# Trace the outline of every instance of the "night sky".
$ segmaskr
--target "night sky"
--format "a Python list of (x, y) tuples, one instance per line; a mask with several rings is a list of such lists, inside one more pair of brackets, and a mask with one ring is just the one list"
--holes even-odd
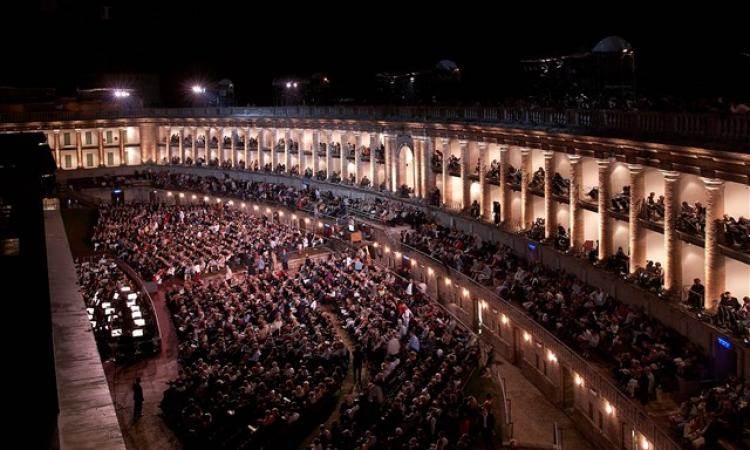
[[(502, 3), (481, 3), (450, 9), (437, 2), (411, 6), (384, 2), (355, 4), (343, 9), (328, 3), (300, 6), (294, 4), (238, 2), (240, 6), (218, 1), (195, 3), (184, 2), (100, 0), (92, 1), (29, 0), (5, 14), (2, 36), (6, 63), (0, 74), (0, 85), (56, 87), (62, 93), (70, 93), (100, 72), (140, 72), (160, 74), (163, 100), (169, 104), (180, 103), (188, 84), (195, 80), (210, 82), (229, 77), (235, 84), (239, 103), (269, 103), (273, 78), (324, 72), (340, 87), (352, 90), (378, 72), (427, 69), (443, 58), (454, 60), (462, 68), (466, 89), (497, 95), (512, 95), (518, 84), (520, 59), (590, 50), (603, 36), (621, 35), (636, 49), (638, 86), (656, 92), (724, 95), (747, 99), (750, 81), (750, 31), (742, 22), (743, 14), (699, 12), (689, 17), (628, 5), (622, 12), (604, 10), (595, 18), (590, 11), (550, 10), (539, 4), (526, 11), (513, 9)], [(109, 20), (102, 20), (104, 5), (109, 5)]]

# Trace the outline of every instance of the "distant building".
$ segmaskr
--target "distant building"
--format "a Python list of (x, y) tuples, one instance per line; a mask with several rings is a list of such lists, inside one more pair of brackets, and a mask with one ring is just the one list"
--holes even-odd
[(635, 51), (629, 43), (619, 36), (610, 36), (599, 41), (590, 51), (576, 52), (521, 61), (522, 69), (526, 76), (527, 89), (535, 95), (537, 100), (554, 104), (564, 103), (568, 106), (585, 106), (578, 103), (600, 101), (609, 97), (620, 99), (632, 99), (635, 94)]
[(376, 75), (376, 88), (378, 95), (379, 103), (398, 103), (405, 104), (428, 103), (449, 103), (456, 100), (461, 80), (461, 71), (454, 61), (442, 60), (432, 68), (413, 71), (397, 72), (381, 72)]

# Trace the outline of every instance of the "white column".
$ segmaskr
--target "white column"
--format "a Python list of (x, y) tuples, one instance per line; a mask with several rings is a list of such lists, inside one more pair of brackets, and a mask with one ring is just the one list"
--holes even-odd
[(643, 236), (642, 229), (639, 219), (639, 214), (644, 197), (644, 185), (643, 166), (639, 164), (628, 164), (630, 179), (629, 236), (629, 273), (634, 273), (638, 267), (645, 267), (646, 261), (646, 249), (645, 236)]
[(679, 209), (679, 202), (678, 197), (680, 182), (680, 173), (672, 171), (662, 171), (664, 179), (664, 266), (664, 289), (674, 294), (679, 295), (682, 285), (681, 248), (681, 243), (676, 231), (676, 222)]
[(53, 141), (56, 166), (59, 170), (62, 166), (61, 161), (60, 137), (60, 130), (53, 130), (54, 138), (54, 143)]
[(193, 164), (195, 164), (197, 159), (197, 145), (198, 131), (197, 127), (191, 127), (191, 158), (193, 162)]
[(555, 204), (553, 198), (553, 191), (552, 187), (553, 173), (554, 151), (544, 151), (544, 207), (545, 229), (545, 238), (549, 239), (553, 237), (556, 231), (555, 210)]
[(526, 230), (530, 229), (532, 222), (533, 208), (532, 197), (529, 191), (529, 186), (532, 177), (531, 158), (531, 149), (527, 148), (520, 148), (521, 154), (521, 209), (521, 229)]
[(305, 152), (305, 139), (304, 129), (300, 129), (298, 132), (298, 154), (299, 176), (304, 177), (307, 162), (307, 158)]
[(385, 169), (386, 189), (391, 192), (394, 191), (393, 185), (394, 185), (392, 172), (393, 148), (395, 144), (395, 139), (390, 136), (384, 136), (385, 154)]
[(340, 177), (342, 181), (348, 179), (348, 165), (347, 150), (346, 148), (348, 143), (347, 136), (347, 132), (342, 132), (340, 136)]
[(486, 142), (484, 142), (479, 144), (479, 159), (480, 165), (479, 176), (481, 216), (483, 220), (487, 221), (491, 220), (492, 203), (491, 198), (491, 188), (487, 181), (486, 172), (487, 174), (489, 149), (491, 144)]
[(287, 174), (291, 173), (291, 154), (292, 138), (292, 134), (290, 129), (285, 129), (285, 135), (284, 156), (284, 160), (285, 170)]
[(83, 161), (82, 146), (81, 129), (75, 129), (76, 152), (77, 164), (78, 169), (83, 168)]
[(230, 127), (230, 156), (229, 160), (232, 168), (236, 167), (236, 140), (237, 131), (235, 127)]
[(355, 136), (355, 181), (358, 185), (362, 179), (362, 175), (363, 171), (361, 157), (362, 157), (361, 153), (362, 141), (362, 133), (358, 132)]
[(333, 155), (332, 148), (334, 144), (333, 132), (329, 130), (328, 135), (328, 143), (326, 146), (326, 164), (327, 180), (330, 181), (335, 171), (333, 165)]
[(178, 140), (178, 148), (180, 156), (180, 163), (184, 165), (186, 158), (186, 151), (184, 145), (184, 141), (185, 129), (184, 127), (180, 127), (179, 131)]
[(469, 177), (474, 168), (470, 156), (476, 153), (477, 141), (471, 140), (461, 144), (461, 169), (462, 191), (462, 210), (468, 210), (471, 205), (471, 189), (472, 181)]
[(250, 144), (251, 131), (250, 127), (246, 127), (245, 130), (244, 139), (243, 158), (245, 166), (245, 170), (248, 170), (250, 167), (250, 152), (249, 148)]
[(568, 155), (571, 167), (571, 172), (569, 196), (569, 221), (570, 247), (575, 251), (582, 247), (584, 239), (584, 230), (583, 211), (580, 207), (579, 203), (581, 182), (582, 178), (581, 172), (582, 162), (582, 157), (578, 155)]
[(120, 165), (127, 165), (127, 159), (125, 149), (125, 143), (127, 134), (127, 130), (124, 128), (119, 128), (119, 143), (120, 161)]
[(102, 168), (105, 164), (104, 161), (104, 157), (103, 128), (97, 128), (97, 133), (98, 155), (98, 166)]
[(705, 253), (704, 267), (705, 289), (706, 294), (705, 301), (705, 307), (714, 312), (718, 305), (718, 300), (725, 289), (725, 267), (724, 258), (719, 248), (719, 234), (723, 228), (716, 222), (721, 219), (724, 213), (724, 180), (712, 178), (702, 178), (706, 191), (706, 213), (704, 249)]
[(508, 145), (503, 144), (499, 146), (500, 155), (499, 162), (499, 171), (500, 207), (500, 223), (505, 224), (510, 216), (509, 211), (510, 206), (509, 197), (509, 191), (507, 187), (507, 179), (508, 169), (507, 164), (509, 149)]
[(598, 169), (598, 228), (599, 246), (598, 257), (600, 261), (609, 258), (612, 254), (612, 247), (613, 239), (611, 225), (611, 221), (608, 213), (608, 209), (610, 202), (609, 175), (610, 177), (610, 161), (607, 159), (597, 159)]
[(278, 157), (277, 153), (276, 148), (279, 142), (280, 136), (280, 129), (273, 129), (273, 142), (271, 148), (271, 155), (272, 171), (275, 171), (278, 164)]
[(320, 146), (320, 130), (313, 130), (312, 135), (312, 143), (313, 173), (313, 177), (317, 176), (319, 169), (319, 154), (318, 154)]

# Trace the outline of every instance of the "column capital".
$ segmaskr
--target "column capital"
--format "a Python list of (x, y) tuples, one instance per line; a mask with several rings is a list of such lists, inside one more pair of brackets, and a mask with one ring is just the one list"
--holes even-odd
[(59, 129), (54, 129), (53, 132), (54, 134), (58, 134), (62, 131)]
[(509, 151), (510, 147), (508, 144), (498, 144), (499, 151), (502, 153), (505, 153)]
[(597, 165), (598, 165), (600, 169), (607, 168), (611, 165), (611, 162), (609, 158), (598, 158), (597, 160), (596, 158)]
[(709, 191), (717, 191), (723, 188), (724, 184), (724, 180), (713, 178), (701, 177), (701, 180), (704, 184), (705, 188)]
[(531, 152), (532, 149), (527, 147), (513, 146), (516, 148), (520, 150), (522, 156), (528, 156)]
[(554, 158), (555, 152), (551, 150), (545, 150), (543, 153), (544, 157), (546, 160), (550, 160)]
[(632, 175), (636, 175), (642, 173), (644, 169), (644, 166), (640, 164), (627, 164), (627, 166), (629, 170)]
[(665, 182), (671, 183), (675, 182), (679, 180), (681, 175), (679, 172), (673, 171), (661, 170)]
[(567, 154), (567, 156), (571, 165), (576, 165), (582, 162), (583, 157), (581, 155), (573, 154)]

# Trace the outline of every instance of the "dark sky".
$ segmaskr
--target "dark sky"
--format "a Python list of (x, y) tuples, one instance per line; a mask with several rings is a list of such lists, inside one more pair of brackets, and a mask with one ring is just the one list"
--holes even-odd
[[(591, 49), (604, 36), (619, 34), (636, 48), (639, 83), (661, 90), (693, 91), (717, 88), (747, 91), (746, 71), (750, 63), (750, 32), (742, 22), (743, 13), (699, 11), (691, 16), (627, 4), (619, 11), (602, 10), (598, 17), (590, 9), (577, 11), (533, 5), (526, 10), (511, 8), (500, 2), (468, 3), (428, 3), (406, 6), (406, 2), (346, 3), (347, 7), (338, 7), (333, 3), (318, 3), (299, 6), (293, 2), (207, 1), (196, 3), (185, 2), (101, 0), (85, 1), (26, 0), (3, 17), (8, 26), (1, 30), (7, 64), (0, 74), (0, 85), (54, 86), (65, 92), (83, 84), (88, 77), (99, 72), (155, 72), (162, 78), (162, 94), (169, 100), (180, 99), (183, 87), (194, 80), (216, 81), (224, 77), (234, 81), (239, 99), (262, 102), (267, 99), (273, 77), (324, 72), (336, 82), (354, 86), (380, 71), (429, 68), (442, 58), (457, 61), (469, 85), (489, 90), (513, 91), (519, 59)], [(109, 6), (109, 20), (102, 20), (104, 5)]]

